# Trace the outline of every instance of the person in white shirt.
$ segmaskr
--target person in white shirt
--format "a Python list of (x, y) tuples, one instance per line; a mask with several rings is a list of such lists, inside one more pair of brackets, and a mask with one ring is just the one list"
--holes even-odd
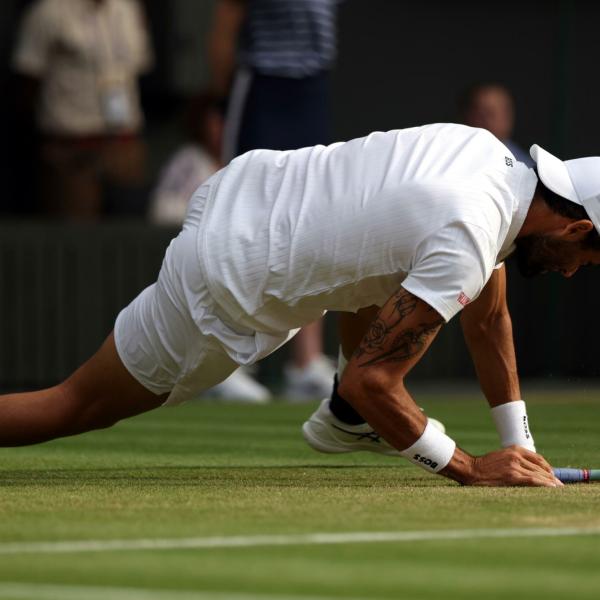
[[(347, 142), (292, 151), (252, 151), (237, 158), (196, 191), (182, 230), (167, 251), (158, 281), (142, 292), (117, 318), (115, 329), (98, 352), (63, 383), (44, 391), (0, 396), (0, 445), (28, 444), (108, 426), (121, 419), (164, 405), (176, 404), (225, 378), (239, 365), (250, 364), (280, 347), (304, 324), (331, 310), (351, 312), (365, 322), (365, 334), (358, 340), (342, 339), (347, 362), (338, 392), (366, 422), (356, 425), (345, 423), (324, 404), (304, 426), (305, 438), (317, 449), (336, 453), (362, 449), (398, 453), (427, 470), (466, 484), (560, 486), (546, 460), (535, 452), (518, 384), (510, 323), (505, 298), (503, 259), (516, 247), (522, 269), (530, 275), (552, 270), (571, 276), (582, 264), (600, 264), (600, 156), (563, 162), (535, 145), (531, 150), (539, 175), (515, 159), (501, 142), (487, 131), (451, 124), (439, 124), (374, 134)], [(460, 311), (484, 392), (491, 404), (503, 448), (480, 457), (470, 456), (427, 420), (404, 386), (405, 377), (430, 344), (442, 325)], [(382, 307), (372, 321), (364, 318), (372, 306)]]
[(148, 208), (148, 219), (155, 224), (180, 227), (185, 219), (190, 199), (197, 188), (219, 170), (223, 165), (221, 158), (221, 143), (223, 124), (223, 116), (216, 97), (210, 94), (202, 93), (191, 98), (188, 102), (184, 114), (183, 125), (186, 141), (169, 159), (159, 173)]
[(145, 186), (146, 148), (142, 133), (144, 118), (140, 99), (139, 78), (153, 67), (154, 59), (143, 4), (137, 0), (37, 0), (28, 6), (22, 21), (12, 59), (12, 67), (19, 76), (25, 112), (33, 112), (40, 137), (40, 208), (49, 215), (73, 219), (96, 219), (105, 212), (126, 212), (132, 194), (139, 196)]

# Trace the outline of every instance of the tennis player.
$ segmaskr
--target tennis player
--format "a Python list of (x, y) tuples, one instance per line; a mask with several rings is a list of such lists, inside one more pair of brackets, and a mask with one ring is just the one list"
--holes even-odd
[[(183, 229), (168, 248), (157, 282), (143, 291), (117, 318), (114, 330), (97, 353), (62, 384), (42, 391), (0, 396), (0, 444), (29, 444), (109, 426), (122, 419), (159, 407), (183, 402), (227, 377), (237, 366), (250, 364), (277, 350), (302, 326), (333, 310), (347, 313), (342, 339), (343, 354), (348, 360), (333, 401), (326, 401), (304, 426), (305, 439), (316, 449), (333, 452), (367, 449), (398, 453), (426, 469), (465, 484), (560, 486), (545, 458), (535, 453), (517, 378), (510, 319), (506, 305), (503, 259), (516, 249), (520, 268), (529, 275), (556, 270), (569, 277), (583, 264), (600, 262), (600, 157), (563, 162), (536, 146), (530, 151), (540, 174), (518, 162), (506, 147), (487, 131), (451, 124), (434, 125), (374, 134), (344, 143), (285, 151), (256, 150), (238, 157), (194, 193)], [(479, 457), (471, 456), (427, 420), (407, 391), (403, 382), (445, 322), (461, 311), (464, 331), (505, 448)]]

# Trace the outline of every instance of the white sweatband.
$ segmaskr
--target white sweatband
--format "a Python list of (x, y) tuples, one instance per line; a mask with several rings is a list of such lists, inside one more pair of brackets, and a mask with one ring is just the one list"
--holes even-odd
[(492, 408), (491, 411), (495, 425), (500, 437), (501, 447), (507, 447), (513, 445), (520, 446), (535, 452), (535, 446), (533, 438), (529, 428), (525, 402), (522, 400), (518, 400), (505, 403)]
[(339, 347), (338, 354), (338, 358), (337, 371), (338, 381), (340, 380), (347, 365), (348, 361), (344, 355), (342, 349), (341, 344)]
[(408, 448), (400, 452), (401, 455), (417, 465), (428, 471), (436, 473), (445, 468), (452, 458), (457, 444), (448, 436), (432, 425), (428, 422), (420, 438)]

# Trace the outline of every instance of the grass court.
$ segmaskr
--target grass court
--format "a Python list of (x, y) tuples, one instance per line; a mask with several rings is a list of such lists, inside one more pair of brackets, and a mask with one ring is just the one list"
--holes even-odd
[[(33, 447), (0, 450), (0, 599), (23, 600), (192, 600), (462, 599), (597, 599), (600, 586), (600, 484), (581, 484), (558, 489), (500, 489), (464, 488), (442, 478), (431, 476), (401, 459), (362, 454), (328, 456), (315, 453), (304, 444), (299, 427), (317, 403), (294, 405), (278, 402), (262, 407), (233, 404), (197, 403), (157, 411), (123, 422), (111, 429)], [(592, 391), (527, 393), (529, 413), (538, 449), (556, 466), (598, 467), (598, 389)], [(486, 404), (478, 394), (417, 394), (427, 413), (444, 421), (449, 434), (466, 450), (477, 455), (497, 447), (497, 439)]]

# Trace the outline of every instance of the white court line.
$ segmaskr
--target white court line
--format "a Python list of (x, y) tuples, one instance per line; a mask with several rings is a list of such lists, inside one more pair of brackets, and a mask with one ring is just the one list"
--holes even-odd
[[(195, 591), (186, 591), (167, 589), (150, 589), (119, 587), (87, 586), (73, 585), (19, 583), (15, 582), (2, 582), (0, 586), (0, 599), (21, 600), (162, 600), (340, 600), (336, 597), (281, 595), (271, 594)], [(357, 597), (350, 600), (362, 600)]]
[(600, 535), (600, 527), (566, 527), (562, 528), (530, 528), (476, 529), (382, 532), (313, 533), (309, 534), (236, 536), (153, 539), (90, 540), (74, 541), (0, 543), (0, 555), (12, 555), (37, 553), (43, 554), (145, 550), (235, 548), (270, 546), (322, 545), (391, 542), (407, 542), (486, 539), (540, 537), (587, 536)]

